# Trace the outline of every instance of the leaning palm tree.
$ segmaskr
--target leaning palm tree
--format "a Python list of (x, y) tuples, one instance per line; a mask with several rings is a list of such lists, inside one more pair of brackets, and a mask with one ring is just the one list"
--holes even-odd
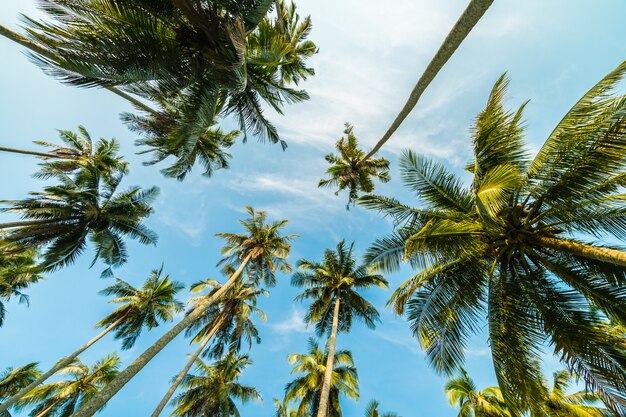
[(216, 291), (206, 298), (197, 303), (195, 309), (141, 354), (134, 362), (121, 372), (117, 378), (91, 400), (86, 402), (72, 417), (89, 417), (103, 406), (171, 341), (202, 316), (205, 310), (217, 302), (220, 298), (240, 277), (247, 268), (259, 276), (271, 281), (275, 280), (275, 273), (278, 268), (282, 270), (289, 270), (289, 265), (286, 261), (290, 250), (290, 243), (296, 235), (283, 236), (282, 229), (288, 221), (266, 223), (267, 218), (265, 212), (256, 212), (252, 207), (247, 207), (249, 219), (240, 222), (246, 230), (246, 234), (217, 234), (227, 239), (223, 252), (229, 255), (232, 262), (228, 264), (229, 268), (238, 265), (237, 269), (232, 273), (227, 281)]
[(69, 417), (82, 403), (90, 398), (114, 379), (118, 372), (119, 356), (115, 354), (111, 354), (104, 357), (90, 367), (82, 363), (79, 359), (75, 359), (71, 364), (65, 366), (58, 374), (67, 375), (67, 379), (43, 385), (35, 389), (22, 399), (25, 404), (36, 405), (31, 412), (32, 417)]
[[(414, 108), (423, 93), (481, 18), (492, 4), (494, 0), (471, 0), (469, 4), (453, 27), (417, 82), (403, 107), (383, 136), (367, 154), (363, 151), (357, 150), (355, 141), (355, 150), (348, 154), (346, 159), (343, 154), (326, 159), (332, 166), (326, 171), (332, 178), (320, 181), (320, 186), (324, 183), (336, 184), (340, 186), (339, 191), (341, 191), (342, 179), (348, 177), (353, 179), (346, 187), (350, 190), (348, 205), (352, 202), (359, 191), (371, 192), (366, 190), (373, 187), (372, 177), (380, 177), (378, 172), (371, 169), (371, 159), (391, 137)], [(381, 164), (384, 159), (380, 158), (373, 161)], [(388, 181), (388, 174), (383, 177)]]
[[(174, 380), (166, 393), (151, 415), (153, 417), (159, 416), (197, 359), (202, 354), (206, 355), (210, 341), (211, 343), (211, 356), (220, 359), (225, 353), (227, 348), (229, 352), (238, 352), (241, 348), (244, 338), (248, 343), (248, 348), (252, 346), (253, 340), (260, 343), (258, 331), (252, 319), (253, 314), (265, 321), (265, 313), (256, 307), (256, 300), (259, 295), (266, 294), (265, 290), (255, 289), (248, 285), (241, 283), (237, 283), (222, 296), (218, 303), (209, 307), (202, 316), (187, 329), (186, 335), (194, 335), (192, 342), (199, 343), (197, 350), (191, 355), (188, 362)], [(191, 288), (192, 292), (202, 291), (207, 285), (207, 280), (195, 283)], [(214, 288), (199, 300), (203, 299), (219, 289), (213, 281), (208, 284)]]
[(571, 371), (582, 378), (615, 411), (626, 408), (626, 353), (615, 336), (602, 330), (594, 306), (617, 324), (626, 324), (626, 252), (613, 245), (589, 242), (588, 238), (614, 237), (620, 242), (626, 235), (626, 208), (621, 191), (626, 183), (626, 96), (615, 96), (613, 89), (626, 73), (626, 61), (586, 93), (562, 119), (533, 159), (523, 145), (522, 108), (515, 112), (506, 111), (502, 104), (508, 80), (503, 75), (494, 86), (486, 107), (477, 118), (472, 131), (474, 158), (467, 168), (474, 176), (468, 188), (442, 165), (406, 151), (399, 161), (403, 182), (420, 200), (419, 209), (379, 195), (362, 197), (361, 204), (390, 216), (395, 221), (395, 233), (376, 241), (365, 258), (384, 271), (396, 271), (403, 259), (422, 270), (395, 290), (391, 300), (397, 313), (406, 315), (431, 364), (439, 372), (450, 374), (462, 364), (467, 337), (479, 329), (480, 317), (487, 316), (491, 349), (498, 381), (511, 412), (517, 413), (541, 398), (540, 376), (533, 363), (541, 361), (539, 352), (546, 343)]
[[(13, 395), (18, 391), (39, 377), (40, 373), (39, 369), (37, 367), (38, 363), (31, 363), (29, 364), (15, 368), (7, 368), (0, 376), (0, 402), (2, 402)], [(10, 417), (9, 411), (0, 411), (0, 417)]]
[(358, 148), (357, 138), (353, 133), (353, 128), (351, 124), (346, 124), (345, 135), (336, 143), (337, 155), (331, 153), (326, 155), (326, 159), (331, 165), (327, 171), (331, 178), (319, 180), (318, 187), (339, 187), (335, 194), (337, 194), (345, 189), (349, 189), (349, 196), (347, 208), (354, 204), (358, 196), (359, 192), (370, 193), (374, 191), (374, 184), (371, 177), (377, 178), (380, 182), (387, 182), (390, 180), (389, 171), (389, 161), (383, 158), (371, 159), (363, 160), (364, 152)]
[[(304, 354), (289, 354), (288, 359), (289, 363), (294, 365), (291, 374), (300, 374), (297, 378), (287, 384), (285, 390), (284, 407), (293, 402), (297, 402), (296, 417), (316, 416), (318, 412), (322, 390), (328, 364), (328, 353), (321, 350), (316, 339), (310, 338), (308, 344), (308, 352)], [(332, 364), (331, 385), (329, 392), (330, 404), (324, 415), (328, 417), (342, 417), (340, 397), (345, 396), (355, 400), (359, 398), (358, 375), (353, 361), (351, 351), (341, 350), (336, 352), (335, 359)]]
[(381, 413), (378, 409), (380, 405), (377, 400), (371, 400), (368, 404), (368, 405), (365, 411), (365, 417), (400, 417), (395, 413), (391, 412)]
[(459, 408), (459, 417), (511, 417), (511, 414), (506, 407), (501, 391), (498, 387), (489, 387), (482, 390), (478, 391), (474, 382), (464, 369), (461, 368), (456, 376), (447, 381), (445, 388), (446, 395), (451, 406)]
[(214, 365), (210, 366), (200, 359), (196, 361), (197, 374), (187, 376), (183, 384), (185, 391), (178, 395), (174, 401), (175, 409), (171, 415), (186, 417), (199, 417), (203, 416), (236, 417), (240, 415), (236, 402), (246, 403), (252, 401), (261, 401), (261, 395), (255, 388), (241, 384), (239, 379), (245, 368), (253, 363), (247, 355), (237, 356), (233, 353), (229, 353), (224, 358), (217, 361)]
[(22, 291), (27, 288), (32, 284), (44, 279), (42, 275), (43, 270), (37, 263), (38, 255), (38, 251), (32, 248), (26, 250), (22, 250), (14, 245), (2, 241), (2, 235), (0, 235), (0, 327), (4, 322), (6, 311), (3, 302), (8, 302), (13, 297), (17, 297), (20, 303), (28, 303), (29, 297)]
[(361, 320), (370, 328), (374, 328), (379, 315), (375, 307), (364, 298), (359, 292), (375, 286), (386, 288), (387, 282), (382, 275), (373, 274), (366, 265), (358, 265), (353, 255), (353, 244), (347, 246), (343, 240), (337, 246), (337, 250), (325, 250), (322, 262), (315, 262), (304, 259), (298, 261), (299, 271), (292, 277), (292, 285), (305, 289), (295, 300), (311, 299), (312, 302), (305, 317), (307, 323), (315, 323), (317, 334), (322, 335), (328, 333), (328, 356), (325, 375), (321, 389), (319, 407), (316, 413), (317, 417), (327, 417), (327, 413), (337, 333), (350, 331), (353, 318)]
[(151, 205), (158, 193), (158, 188), (152, 187), (146, 190), (136, 187), (120, 193), (117, 189), (123, 178), (123, 173), (118, 173), (111, 177), (107, 177), (91, 165), (82, 169), (79, 176), (71, 176), (59, 170), (49, 173), (58, 184), (46, 186), (42, 192), (32, 192), (31, 197), (21, 200), (1, 201), (5, 206), (0, 211), (16, 213), (22, 217), (22, 221), (0, 223), (0, 230), (6, 230), (3, 240), (24, 248), (45, 247), (42, 264), (45, 269), (53, 270), (72, 263), (85, 251), (89, 239), (95, 247), (94, 263), (99, 259), (109, 266), (103, 275), (110, 276), (113, 268), (119, 266), (127, 261), (126, 245), (123, 238), (128, 237), (135, 239), (144, 244), (155, 244), (157, 236), (143, 224), (143, 220), (153, 212)]
[(70, 365), (78, 356), (110, 332), (114, 333), (116, 339), (122, 339), (122, 349), (131, 349), (145, 326), (149, 330), (159, 326), (161, 322), (172, 321), (174, 313), (182, 311), (183, 304), (175, 298), (177, 293), (181, 291), (183, 286), (180, 282), (170, 280), (169, 275), (162, 275), (162, 268), (153, 271), (141, 288), (136, 288), (124, 281), (117, 279), (116, 283), (104, 289), (99, 293), (108, 296), (116, 296), (109, 302), (121, 305), (96, 325), (105, 329), (74, 352), (58, 361), (53, 367), (26, 386), (14, 394), (0, 405), (0, 413), (6, 410), (38, 386), (65, 367)]

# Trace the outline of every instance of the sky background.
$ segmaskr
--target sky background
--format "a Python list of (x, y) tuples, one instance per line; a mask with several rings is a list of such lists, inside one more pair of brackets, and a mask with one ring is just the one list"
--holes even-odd
[[(182, 183), (160, 176), (159, 166), (142, 166), (145, 156), (135, 154), (134, 137), (119, 120), (119, 113), (131, 110), (128, 104), (105, 90), (82, 90), (66, 86), (43, 74), (24, 54), (22, 47), (0, 38), (0, 145), (34, 150), (33, 140), (56, 141), (56, 129), (74, 129), (82, 123), (94, 137), (117, 138), (132, 169), (124, 185), (159, 186), (162, 191), (147, 224), (161, 236), (156, 248), (129, 244), (130, 262), (115, 274), (139, 287), (152, 270), (164, 263), (164, 271), (187, 285), (205, 277), (221, 278), (216, 265), (221, 244), (215, 233), (240, 231), (237, 222), (247, 204), (269, 212), (273, 219), (290, 219), (287, 232), (302, 235), (294, 244), (290, 259), (319, 259), (322, 252), (342, 239), (355, 242), (360, 256), (373, 240), (391, 231), (389, 222), (359, 207), (345, 211), (346, 196), (315, 187), (327, 167), (324, 158), (341, 134), (344, 122), (352, 122), (360, 142), (367, 147), (373, 145), (394, 118), (413, 86), (467, 2), (458, 0), (397, 0), (384, 2), (369, 0), (298, 0), (299, 13), (312, 16), (314, 27), (311, 37), (321, 50), (312, 60), (317, 75), (304, 84), (312, 99), (306, 103), (286, 107), (284, 116), (267, 113), (289, 145), (288, 151), (253, 140), (234, 146), (231, 167), (205, 179), (196, 171)], [(580, 0), (497, 0), (423, 96), (419, 104), (381, 153), (392, 161), (392, 181), (376, 191), (414, 205), (416, 199), (402, 188), (397, 175), (397, 155), (408, 148), (442, 161), (467, 179), (461, 168), (470, 157), (469, 129), (474, 117), (482, 109), (493, 83), (506, 70), (511, 78), (508, 103), (514, 108), (530, 98), (526, 114), (529, 147), (536, 150), (565, 112), (591, 86), (626, 58), (626, 2), (619, 0), (586, 1)], [(381, 322), (374, 332), (357, 323), (350, 334), (338, 337), (338, 348), (352, 350), (359, 374), (361, 398), (358, 402), (343, 399), (344, 417), (362, 416), (367, 403), (375, 397), (385, 410), (395, 411), (404, 417), (455, 416), (443, 393), (444, 380), (429, 367), (406, 323), (383, 307), (392, 290), (412, 273), (407, 269), (389, 276), (391, 290), (370, 290), (366, 295), (381, 311)], [(97, 292), (113, 282), (99, 278), (101, 263), (89, 270), (91, 252), (86, 254), (74, 265), (53, 274), (29, 290), (30, 308), (10, 301), (4, 327), (0, 328), (0, 370), (38, 360), (46, 369), (95, 335), (94, 325), (114, 308)], [(259, 304), (269, 318), (259, 325), (262, 341), (249, 352), (254, 362), (241, 380), (260, 389), (265, 403), (242, 406), (243, 416), (273, 416), (272, 397), (282, 398), (284, 385), (291, 380), (288, 353), (305, 353), (312, 331), (301, 322), (306, 306), (292, 301), (299, 291), (289, 285), (290, 276), (278, 276), (278, 285)], [(168, 346), (108, 404), (100, 416), (139, 416), (149, 414), (167, 389), (169, 379), (181, 369), (191, 348), (182, 336)], [(30, 176), (38, 169), (35, 158), (0, 153), (0, 199), (19, 199), (44, 185)], [(466, 366), (480, 388), (495, 383), (485, 333), (475, 336), (468, 349)], [(18, 29), (22, 12), (37, 17), (34, 1), (0, 2), (0, 24)], [(142, 336), (134, 348), (120, 353), (125, 366), (172, 325), (166, 324)], [(108, 336), (80, 357), (89, 364), (120, 347)], [(546, 372), (556, 369), (558, 362), (546, 354)]]

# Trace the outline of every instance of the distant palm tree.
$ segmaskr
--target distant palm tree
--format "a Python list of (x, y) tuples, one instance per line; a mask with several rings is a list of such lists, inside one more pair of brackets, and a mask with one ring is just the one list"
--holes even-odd
[(331, 153), (325, 156), (326, 160), (331, 164), (327, 171), (331, 178), (319, 180), (318, 187), (338, 187), (337, 194), (347, 188), (349, 191), (349, 196), (347, 208), (355, 202), (358, 197), (359, 192), (370, 193), (374, 191), (374, 184), (371, 177), (377, 178), (380, 182), (387, 182), (390, 180), (389, 171), (389, 161), (383, 158), (371, 159), (363, 160), (365, 152), (358, 148), (358, 142), (356, 137), (353, 133), (353, 128), (351, 124), (346, 124), (345, 135), (336, 143), (337, 155)]
[(233, 269), (234, 264), (238, 266), (223, 285), (209, 297), (197, 303), (195, 309), (141, 354), (134, 362), (121, 372), (117, 378), (90, 401), (85, 403), (72, 417), (89, 417), (103, 406), (171, 341), (203, 315), (205, 310), (217, 302), (220, 298), (240, 277), (245, 269), (255, 277), (271, 282), (275, 281), (275, 273), (277, 269), (287, 271), (291, 269), (286, 260), (289, 256), (290, 244), (296, 235), (283, 236), (282, 231), (287, 221), (282, 221), (267, 223), (267, 217), (265, 212), (256, 212), (252, 207), (247, 207), (248, 219), (240, 222), (246, 230), (246, 234), (239, 234), (225, 233), (216, 235), (226, 239), (226, 244), (222, 251), (229, 256), (225, 259), (230, 261), (225, 266), (227, 270)]
[(3, 301), (9, 301), (13, 297), (17, 297), (20, 303), (28, 303), (29, 299), (27, 295), (22, 292), (27, 288), (32, 284), (44, 279), (42, 275), (42, 268), (37, 264), (38, 254), (37, 249), (32, 249), (22, 250), (9, 243), (2, 241), (2, 235), (0, 235), (0, 327), (4, 322), (6, 311)]
[(396, 413), (390, 412), (383, 413), (379, 412), (378, 408), (380, 404), (375, 400), (371, 400), (368, 404), (368, 405), (365, 411), (365, 417), (399, 417)]
[(290, 408), (289, 407), (287, 403), (283, 402), (282, 402), (278, 399), (274, 398), (273, 401), (276, 411), (274, 417), (298, 417), (296, 411)]
[(338, 331), (347, 332), (351, 329), (353, 317), (361, 320), (370, 328), (374, 328), (379, 315), (375, 307), (360, 295), (360, 291), (376, 286), (383, 288), (387, 288), (387, 282), (382, 275), (372, 274), (366, 265), (357, 265), (353, 255), (353, 243), (348, 247), (342, 240), (337, 246), (337, 250), (325, 250), (322, 262), (318, 263), (304, 259), (298, 261), (299, 272), (295, 273), (292, 278), (292, 285), (305, 289), (295, 300), (311, 299), (312, 302), (305, 317), (306, 323), (315, 323), (317, 335), (329, 334), (327, 343), (328, 347), (328, 360), (321, 390), (319, 408), (317, 412), (317, 417), (327, 417), (327, 413), (337, 335)]
[[(381, 178), (377, 170), (372, 170), (371, 166), (373, 157), (392, 136), (413, 109), (426, 89), (492, 4), (494, 0), (471, 0), (469, 4), (450, 31), (412, 90), (405, 104), (383, 136), (367, 154), (356, 147), (356, 140), (353, 149), (350, 153), (350, 158), (327, 157), (326, 160), (332, 165), (326, 172), (331, 175), (331, 179), (319, 181), (321, 186), (325, 183), (339, 185), (341, 192), (342, 178), (348, 177), (357, 179), (349, 188), (350, 192), (348, 205), (355, 199), (358, 191), (372, 192), (364, 190), (369, 188), (373, 189), (374, 185), (371, 177), (377, 177), (384, 182), (389, 181), (388, 172)], [(384, 158), (378, 158), (374, 163), (383, 164)]]
[(208, 416), (221, 417), (240, 416), (236, 401), (245, 404), (250, 401), (261, 401), (261, 395), (255, 388), (239, 383), (239, 379), (244, 369), (253, 363), (247, 355), (237, 356), (233, 353), (229, 353), (224, 358), (217, 361), (211, 367), (199, 358), (196, 363), (197, 375), (187, 375), (183, 384), (184, 391), (173, 400), (176, 407), (172, 415), (184, 417), (195, 417)]
[[(309, 347), (308, 354), (289, 354), (288, 359), (289, 363), (294, 365), (291, 374), (302, 374), (288, 384), (285, 388), (284, 408), (293, 401), (297, 403), (296, 417), (318, 416), (318, 413), (323, 385), (328, 364), (328, 354), (320, 349), (318, 342), (311, 337), (308, 342)], [(350, 352), (346, 350), (341, 350), (336, 352), (332, 365), (331, 382), (329, 393), (329, 406), (324, 416), (329, 417), (342, 417), (340, 399), (342, 395), (355, 400), (359, 398), (358, 375)]]
[[(0, 403), (3, 402), (25, 386), (28, 385), (40, 376), (40, 372), (37, 367), (38, 363), (31, 363), (24, 366), (15, 368), (7, 368), (0, 376)], [(0, 417), (11, 417), (7, 410), (0, 412)]]
[(464, 369), (460, 369), (459, 374), (446, 382), (445, 391), (450, 405), (459, 408), (459, 417), (511, 417), (511, 413), (508, 410), (501, 392), (498, 387), (489, 387), (482, 390), (478, 391), (473, 381)]
[(543, 391), (535, 362), (541, 360), (540, 351), (547, 342), (570, 370), (576, 372), (618, 415), (620, 407), (626, 410), (626, 351), (619, 348), (620, 340), (602, 329), (593, 305), (617, 324), (626, 324), (626, 252), (613, 245), (585, 242), (584, 234), (596, 238), (611, 237), (620, 242), (626, 235), (626, 207), (622, 193), (626, 178), (626, 96), (615, 96), (613, 89), (626, 73), (626, 61), (583, 96), (558, 124), (533, 160), (523, 144), (522, 106), (516, 113), (504, 110), (503, 101), (508, 82), (503, 75), (495, 84), (485, 109), (479, 114), (472, 130), (474, 160), (466, 167), (474, 176), (468, 188), (442, 165), (408, 151), (400, 159), (401, 176), (406, 186), (416, 194), (420, 201), (418, 209), (386, 197), (366, 196), (360, 201), (364, 206), (380, 211), (394, 220), (395, 232), (375, 242), (365, 258), (385, 272), (397, 270), (403, 259), (422, 270), (399, 287), (391, 297), (397, 313), (406, 313), (414, 333), (436, 371), (450, 374), (463, 363), (466, 340), (481, 327), (480, 318), (487, 315), (490, 344), (499, 385), (511, 411), (517, 413), (540, 400)]
[(180, 282), (170, 280), (169, 275), (162, 276), (162, 269), (153, 271), (139, 290), (124, 281), (117, 279), (115, 284), (104, 289), (100, 293), (108, 296), (112, 295), (117, 297), (109, 302), (123, 304), (96, 325), (100, 327), (105, 327), (103, 331), (71, 354), (58, 361), (53, 367), (26, 386), (22, 388), (0, 405), (0, 413), (6, 410), (29, 392), (65, 367), (70, 365), (78, 356), (110, 332), (114, 332), (115, 338), (123, 340), (122, 349), (128, 349), (132, 347), (142, 331), (143, 327), (150, 329), (158, 327), (160, 323), (172, 320), (174, 313), (182, 311), (183, 304), (174, 297), (184, 287)]
[(121, 172), (107, 179), (99, 170), (91, 166), (82, 170), (79, 179), (58, 170), (50, 174), (58, 183), (54, 185), (46, 186), (42, 192), (32, 192), (30, 198), (19, 200), (5, 200), (1, 201), (5, 206), (0, 211), (18, 213), (25, 220), (0, 224), (0, 230), (6, 230), (3, 239), (24, 248), (45, 247), (42, 264), (45, 269), (53, 270), (72, 263), (84, 252), (89, 238), (95, 246), (96, 251), (94, 261), (101, 259), (110, 267), (103, 274), (110, 276), (112, 267), (119, 266), (127, 261), (126, 245), (123, 239), (124, 236), (139, 240), (142, 244), (155, 244), (157, 236), (141, 222), (153, 212), (151, 205), (158, 193), (158, 188), (154, 187), (144, 190), (136, 186), (118, 194), (117, 189), (123, 177)]
[(63, 367), (59, 374), (68, 375), (68, 379), (46, 384), (35, 389), (23, 398), (24, 404), (35, 404), (34, 408), (29, 415), (33, 417), (69, 417), (82, 403), (90, 398), (97, 392), (108, 384), (118, 374), (119, 355), (112, 354), (104, 357), (90, 367), (82, 363), (79, 359), (75, 359), (72, 363)]
[[(259, 295), (267, 293), (263, 290), (258, 290), (242, 283), (235, 283), (220, 299), (218, 303), (209, 307), (202, 316), (187, 329), (186, 335), (195, 335), (192, 341), (200, 344), (197, 349), (182, 370), (176, 377), (165, 395), (152, 413), (152, 417), (159, 416), (176, 390), (200, 355), (207, 352), (207, 346), (212, 342), (211, 356), (218, 359), (223, 356), (227, 347), (229, 352), (239, 352), (244, 338), (251, 348), (253, 340), (260, 344), (260, 339), (257, 328), (252, 320), (253, 314), (265, 321), (265, 313), (256, 307), (256, 300)], [(207, 288), (207, 281), (200, 281), (191, 286), (191, 292), (197, 292)], [(209, 279), (208, 285), (213, 288), (209, 294), (200, 297), (194, 301), (199, 301), (217, 291), (219, 287), (215, 281)]]

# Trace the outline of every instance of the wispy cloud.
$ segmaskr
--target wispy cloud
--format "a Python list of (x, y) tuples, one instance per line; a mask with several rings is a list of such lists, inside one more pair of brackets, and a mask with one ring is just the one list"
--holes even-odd
[(304, 320), (304, 316), (303, 312), (293, 306), (292, 308), (290, 316), (281, 321), (274, 323), (269, 323), (268, 326), (275, 332), (280, 335), (290, 335), (296, 333), (310, 333), (311, 331), (307, 326)]

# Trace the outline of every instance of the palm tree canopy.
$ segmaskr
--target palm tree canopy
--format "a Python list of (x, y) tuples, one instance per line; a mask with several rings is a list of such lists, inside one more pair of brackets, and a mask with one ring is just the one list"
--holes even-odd
[(395, 413), (391, 412), (381, 413), (379, 410), (379, 406), (380, 406), (379, 402), (375, 400), (371, 400), (368, 404), (366, 409), (365, 412), (365, 417), (400, 417)]
[(35, 405), (30, 415), (45, 417), (68, 417), (79, 408), (82, 403), (88, 400), (117, 376), (120, 358), (115, 354), (105, 356), (90, 367), (84, 364), (78, 359), (58, 372), (59, 375), (66, 375), (66, 379), (39, 386), (23, 397), (23, 404), (18, 407), (18, 410), (26, 405)]
[(357, 265), (353, 252), (354, 243), (348, 246), (342, 240), (337, 246), (336, 250), (325, 250), (322, 262), (315, 262), (304, 259), (299, 260), (297, 264), (299, 269), (292, 277), (292, 285), (305, 289), (295, 300), (311, 299), (312, 301), (304, 320), (309, 323), (315, 323), (317, 334), (321, 336), (331, 330), (333, 317), (333, 311), (336, 300), (340, 299), (339, 319), (338, 330), (347, 333), (351, 327), (353, 318), (363, 321), (370, 328), (374, 328), (376, 323), (379, 319), (379, 314), (375, 307), (358, 292), (373, 287), (387, 288), (387, 282), (382, 275), (375, 274), (365, 265)]
[[(287, 384), (285, 388), (285, 395), (284, 404), (287, 405), (292, 402), (297, 402), (297, 417), (313, 416), (317, 414), (322, 383), (325, 373), (328, 353), (320, 349), (318, 342), (310, 337), (308, 353), (304, 354), (290, 354), (287, 359), (293, 366), (291, 374), (300, 374), (297, 378)], [(345, 396), (355, 400), (359, 398), (359, 386), (357, 369), (354, 364), (351, 352), (346, 350), (340, 350), (335, 353), (331, 382), (328, 417), (342, 417), (340, 397)]]
[(467, 168), (474, 177), (468, 188), (441, 164), (406, 151), (400, 159), (401, 176), (405, 185), (417, 195), (421, 204), (415, 208), (386, 197), (366, 196), (359, 201), (366, 207), (380, 211), (394, 220), (396, 227), (392, 234), (375, 242), (368, 252), (367, 259), (384, 271), (396, 270), (403, 259), (422, 270), (402, 285), (391, 296), (396, 312), (407, 315), (414, 333), (437, 371), (450, 373), (463, 363), (466, 340), (478, 329), (481, 317), (487, 316), (490, 343), (499, 384), (511, 409), (516, 412), (541, 397), (540, 377), (532, 363), (540, 360), (540, 350), (547, 343), (569, 368), (583, 379), (615, 410), (626, 407), (626, 355), (613, 335), (600, 330), (592, 305), (618, 324), (626, 323), (626, 253), (607, 244), (587, 244), (582, 236), (623, 239), (626, 235), (626, 200), (621, 192), (626, 182), (626, 97), (614, 94), (614, 88), (626, 71), (626, 61), (583, 96), (558, 124), (536, 156), (532, 160), (523, 143), (522, 107), (516, 112), (507, 112), (502, 104), (508, 82), (504, 75), (495, 84), (485, 109), (479, 115), (472, 130), (474, 158)]
[(30, 364), (15, 368), (7, 368), (0, 376), (0, 402), (13, 395), (22, 388), (28, 385), (38, 378), (41, 372), (38, 368), (38, 363), (28, 363)]
[(239, 379), (245, 368), (253, 363), (246, 355), (238, 356), (233, 353), (229, 353), (224, 358), (219, 360), (210, 366), (200, 359), (196, 361), (196, 375), (188, 374), (182, 384), (184, 391), (171, 402), (176, 406), (173, 415), (184, 417), (214, 416), (219, 417), (241, 417), (236, 402), (247, 403), (251, 401), (261, 401), (261, 395), (255, 388), (241, 384)]
[(215, 236), (223, 238), (225, 243), (221, 251), (225, 257), (217, 264), (225, 266), (226, 271), (249, 257), (250, 261), (245, 269), (249, 279), (256, 283), (263, 281), (267, 286), (275, 286), (275, 277), (276, 271), (287, 273), (291, 271), (291, 266), (287, 261), (291, 247), (291, 242), (299, 235), (283, 235), (283, 228), (288, 222), (287, 220), (268, 222), (266, 211), (256, 211), (251, 207), (247, 205), (246, 210), (248, 218), (239, 222), (244, 227), (244, 233), (240, 234), (234, 233), (219, 233)]
[(489, 387), (483, 390), (478, 391), (473, 381), (464, 369), (461, 368), (457, 375), (447, 381), (445, 388), (446, 395), (451, 406), (459, 408), (459, 417), (511, 417), (511, 414), (506, 407), (501, 391), (498, 387)]
[(115, 327), (115, 338), (123, 340), (121, 349), (128, 349), (134, 346), (144, 327), (149, 330), (158, 327), (160, 323), (173, 320), (174, 314), (183, 310), (184, 304), (174, 297), (184, 288), (183, 284), (177, 281), (172, 281), (168, 275), (162, 275), (162, 267), (157, 270), (153, 270), (148, 278), (139, 289), (120, 279), (116, 279), (116, 283), (102, 290), (100, 294), (107, 296), (116, 296), (110, 303), (123, 304), (96, 325), (100, 327), (107, 327), (121, 319), (121, 323)]
[(353, 132), (353, 126), (346, 123), (345, 136), (340, 139), (336, 144), (337, 154), (329, 153), (325, 158), (327, 162), (331, 164), (326, 173), (331, 177), (328, 179), (323, 179), (319, 181), (318, 187), (337, 187), (336, 196), (345, 189), (349, 189), (347, 208), (354, 204), (360, 192), (366, 193), (370, 193), (374, 191), (374, 186), (373, 177), (382, 182), (387, 182), (390, 180), (389, 169), (389, 161), (383, 158), (371, 158), (364, 160), (365, 152), (358, 148), (358, 141)]

